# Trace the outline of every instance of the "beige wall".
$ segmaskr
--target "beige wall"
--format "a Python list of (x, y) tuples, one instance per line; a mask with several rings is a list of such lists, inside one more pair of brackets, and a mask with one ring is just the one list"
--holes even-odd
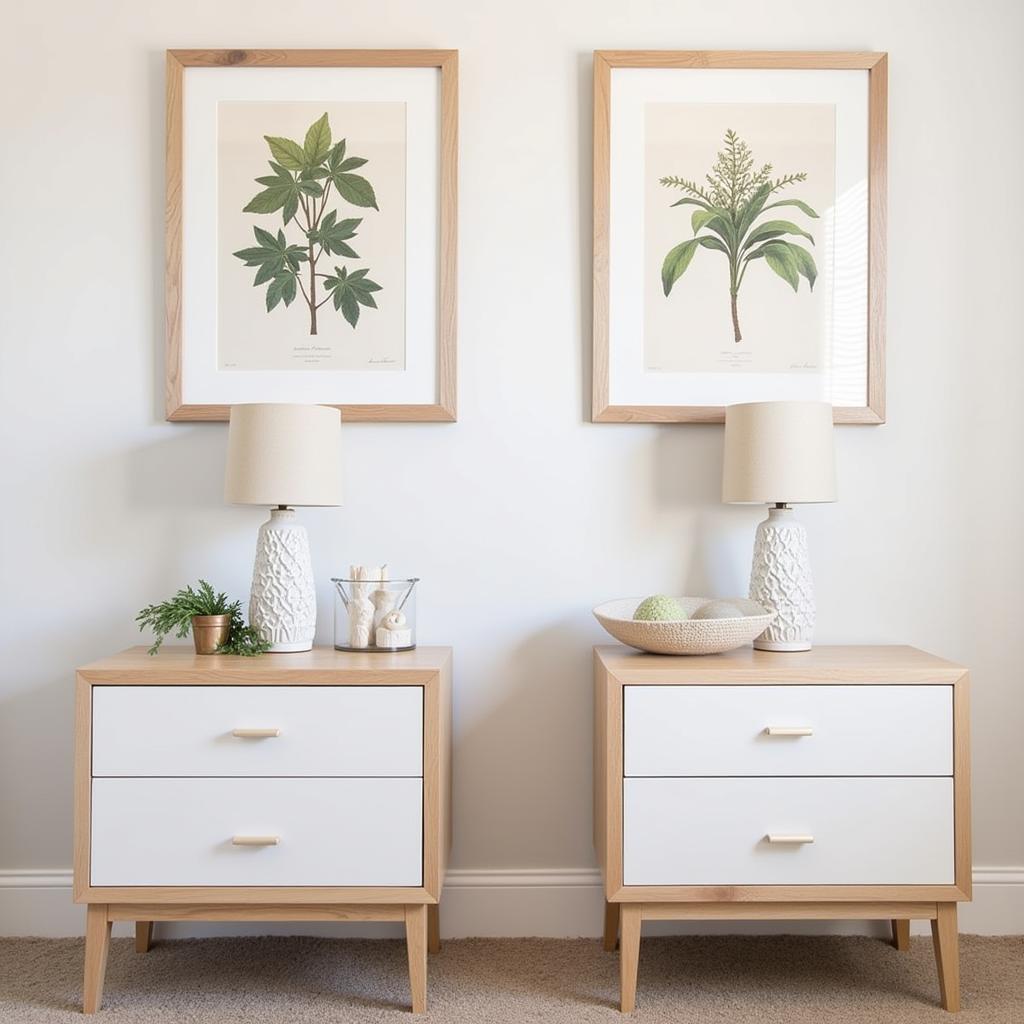
[(320, 584), (322, 642), (331, 641), (329, 575), (352, 562), (384, 562), (422, 577), (420, 638), (456, 647), (455, 866), (480, 869), (590, 867), (590, 647), (603, 638), (588, 609), (600, 600), (644, 591), (741, 592), (759, 510), (718, 504), (719, 427), (594, 426), (586, 422), (590, 301), (590, 52), (597, 47), (888, 49), (890, 56), (889, 424), (839, 430), (840, 503), (806, 509), (818, 583), (821, 641), (907, 641), (969, 664), (974, 671), (976, 864), (1023, 866), (1024, 697), (1018, 643), (1022, 548), (1021, 425), (1017, 395), (1024, 372), (1020, 306), (1022, 271), (1020, 4), (1005, 2), (685, 2), (384, 0), (363, 6), (253, 0), (26, 4), (5, 0), (6, 55), (1, 63), (0, 417), (4, 522), (0, 532), (0, 870), (65, 868), (71, 860), (71, 676), (74, 665), (136, 641), (134, 610), (202, 574), (240, 596), (246, 592), (260, 511), (225, 507), (221, 496), (225, 427), (162, 422), (163, 49), (168, 46), (458, 47), (461, 51), (460, 423), (452, 425), (346, 427), (346, 507), (306, 511)]

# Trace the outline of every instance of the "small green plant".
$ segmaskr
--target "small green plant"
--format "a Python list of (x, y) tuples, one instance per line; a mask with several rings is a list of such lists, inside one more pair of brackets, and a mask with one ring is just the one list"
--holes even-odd
[(155, 656), (167, 634), (173, 633), (179, 638), (187, 637), (194, 616), (230, 615), (231, 619), (228, 641), (218, 648), (218, 653), (252, 656), (264, 653), (270, 648), (270, 643), (264, 639), (254, 627), (245, 625), (240, 601), (229, 603), (226, 594), (216, 592), (206, 580), (200, 580), (196, 590), (190, 585), (180, 590), (169, 600), (143, 608), (135, 617), (141, 631), (151, 627), (155, 635), (155, 640), (148, 653)]
[(808, 176), (804, 172), (772, 178), (773, 166), (768, 162), (755, 172), (753, 157), (746, 143), (732, 130), (726, 130), (724, 149), (719, 152), (711, 172), (705, 176), (705, 184), (674, 176), (662, 177), (660, 182), (663, 186), (682, 190), (686, 195), (671, 206), (697, 206), (690, 219), (694, 237), (674, 246), (664, 259), (661, 273), (664, 295), (668, 297), (674, 284), (685, 271), (700, 247), (724, 253), (728, 261), (731, 315), (735, 343), (742, 340), (738, 309), (738, 294), (749, 265), (760, 258), (796, 292), (802, 275), (812, 291), (818, 273), (813, 257), (804, 247), (782, 237), (786, 235), (803, 237), (815, 245), (812, 235), (790, 220), (772, 219), (755, 223), (765, 211), (784, 206), (795, 207), (808, 217), (817, 218), (818, 214), (806, 203), (797, 199), (767, 202), (773, 194), (792, 184), (805, 181)]

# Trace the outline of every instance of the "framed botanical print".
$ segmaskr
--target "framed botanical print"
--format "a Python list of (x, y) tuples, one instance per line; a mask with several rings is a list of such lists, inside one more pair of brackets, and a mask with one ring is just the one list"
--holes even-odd
[(884, 356), (887, 61), (884, 53), (846, 53), (597, 51), (594, 56), (594, 258), (593, 419), (597, 422), (723, 422), (725, 405), (749, 401), (803, 399), (831, 401), (836, 423), (884, 423)]
[(456, 276), (457, 52), (448, 50), (175, 50), (167, 52), (166, 411), (168, 420), (226, 420), (232, 403), (297, 402), (339, 406), (345, 420), (454, 420), (456, 416)]

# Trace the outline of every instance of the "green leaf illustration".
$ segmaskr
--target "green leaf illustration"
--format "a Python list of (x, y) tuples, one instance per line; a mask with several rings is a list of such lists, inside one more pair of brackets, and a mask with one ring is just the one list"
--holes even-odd
[(297, 215), (299, 203), (298, 198), (298, 190), (296, 189), (294, 193), (289, 196), (282, 208), (283, 223), (287, 226)]
[(737, 232), (740, 238), (744, 236), (757, 217), (761, 213), (768, 198), (771, 194), (771, 183), (766, 183), (757, 189), (742, 206), (739, 211), (737, 221)]
[(283, 299), (286, 307), (296, 298), (296, 277), (294, 273), (284, 272), (273, 278), (266, 293), (266, 309), (269, 314)]
[(799, 269), (795, 258), (787, 246), (779, 245), (766, 245), (764, 253), (765, 261), (772, 270), (790, 284), (794, 291), (798, 291), (799, 275)]
[(335, 267), (335, 276), (325, 279), (325, 287), (332, 292), (334, 308), (340, 311), (348, 323), (355, 329), (360, 316), (360, 306), (378, 308), (372, 293), (381, 290), (381, 286), (367, 277), (368, 270), (362, 269), (349, 274), (345, 268)]
[(254, 287), (264, 284), (276, 276), (284, 270), (285, 262), (284, 257), (275, 257), (266, 261), (261, 264), (253, 282)]
[(327, 254), (344, 256), (348, 258), (358, 258), (358, 255), (346, 242), (355, 236), (357, 227), (362, 222), (362, 218), (352, 218), (336, 222), (336, 211), (331, 211), (323, 219), (319, 228), (308, 236), (312, 242), (319, 243)]
[[(326, 111), (307, 128), (302, 146), (287, 137), (263, 135), (270, 150), (270, 172), (254, 179), (262, 189), (244, 207), (242, 211), (260, 216), (281, 216), (276, 234), (260, 226), (253, 227), (257, 245), (238, 250), (233, 255), (255, 271), (254, 286), (266, 286), (265, 307), (268, 313), (281, 306), (288, 308), (300, 295), (309, 311), (309, 335), (318, 334), (317, 311), (330, 301), (354, 329), (358, 325), (362, 308), (378, 308), (374, 294), (382, 287), (368, 277), (367, 268), (350, 272), (344, 267), (336, 267), (333, 276), (318, 270), (317, 263), (324, 256), (358, 260), (359, 255), (350, 243), (363, 223), (363, 217), (339, 217), (339, 209), (345, 203), (355, 207), (379, 209), (374, 188), (367, 178), (351, 172), (369, 163), (365, 158), (347, 155), (347, 140), (333, 142), (329, 116)], [(302, 234), (298, 242), (289, 242), (284, 230), (292, 226)]]
[(265, 190), (253, 198), (245, 208), (243, 212), (266, 214), (282, 209), (283, 224), (287, 225), (297, 213), (300, 184), (288, 170), (280, 164), (270, 161), (271, 168), (275, 171), (274, 175), (263, 176), (256, 179), (257, 183), (266, 186)]
[(779, 219), (758, 221), (764, 212), (779, 207), (792, 207), (809, 217), (818, 218), (817, 212), (803, 200), (791, 199), (768, 202), (772, 195), (789, 186), (807, 180), (804, 172), (774, 177), (772, 164), (766, 163), (756, 169), (753, 156), (746, 143), (731, 129), (725, 132), (724, 143), (711, 170), (699, 184), (697, 179), (672, 175), (659, 178), (660, 184), (684, 192), (670, 207), (697, 206), (689, 218), (694, 236), (672, 248), (663, 261), (661, 276), (664, 295), (669, 296), (676, 281), (687, 269), (699, 247), (723, 253), (728, 263), (730, 307), (734, 338), (738, 344), (741, 340), (737, 297), (748, 267), (761, 259), (797, 292), (801, 275), (812, 290), (817, 276), (816, 262), (805, 248), (782, 237), (788, 235), (805, 238), (813, 245), (813, 236), (793, 221)]
[(321, 117), (311, 125), (306, 134), (303, 148), (306, 167), (310, 167), (320, 163), (326, 156), (331, 146), (331, 130), (329, 125), (328, 114), (324, 113)]
[(332, 147), (328, 155), (327, 160), (328, 168), (333, 172), (338, 170), (342, 161), (344, 160), (346, 149), (346, 139), (342, 139)]
[(715, 219), (718, 215), (714, 210), (702, 209), (694, 210), (691, 220), (692, 229), (695, 235), (710, 221)]
[(779, 207), (790, 206), (796, 207), (809, 217), (816, 218), (819, 216), (809, 205), (802, 201), (793, 199), (776, 202), (768, 205), (764, 209), (770, 209)]
[[(258, 268), (253, 284), (258, 286), (270, 281), (276, 281), (280, 275), (294, 276), (301, 264), (308, 261), (308, 254), (301, 246), (288, 244), (282, 230), (276, 236), (262, 228), (254, 227), (254, 234), (260, 246), (237, 251), (233, 255), (242, 260), (246, 266)], [(283, 296), (277, 293), (274, 303), (270, 305), (270, 289), (268, 289), (268, 312)], [(294, 299), (294, 288), (290, 296)], [(287, 299), (286, 305), (290, 303), (291, 299)]]
[(748, 255), (747, 259), (750, 260), (765, 257), (770, 249), (785, 248), (794, 260), (798, 273), (807, 279), (811, 291), (818, 275), (818, 273), (814, 259), (808, 251), (797, 244), (780, 239), (777, 239), (766, 243)]
[[(706, 210), (711, 208), (711, 204), (702, 200), (685, 197), (670, 205), (674, 208), (679, 206), (690, 205), (698, 206)], [(663, 179), (662, 184), (666, 183), (666, 179)]]
[(303, 148), (293, 141), (285, 138), (279, 137), (264, 136), (274, 158), (284, 167), (292, 171), (301, 171), (305, 165), (305, 156)]
[(268, 188), (257, 195), (243, 208), (243, 212), (248, 212), (262, 214), (270, 214), (282, 208), (289, 199), (296, 191), (294, 185)]
[(668, 297), (675, 282), (685, 271), (691, 262), (699, 244), (698, 239), (692, 239), (678, 245), (669, 252), (665, 258), (661, 273), (664, 293)]
[(696, 241), (702, 246), (706, 248), (722, 252), (728, 255), (729, 251), (727, 244), (718, 238), (711, 236), (705, 235), (697, 238)]
[(734, 246), (738, 235), (738, 231), (733, 222), (731, 213), (714, 208), (711, 212), (713, 216), (706, 222), (706, 227), (720, 236), (727, 245)]
[(341, 196), (353, 205), (360, 207), (371, 207), (378, 210), (376, 197), (372, 186), (368, 180), (361, 176), (339, 171), (332, 174), (330, 179)]
[(772, 220), (762, 223), (751, 232), (744, 245), (744, 249), (748, 249), (757, 243), (772, 238), (780, 237), (785, 234), (791, 234), (801, 236), (813, 242), (813, 236), (788, 220)]
[(799, 272), (803, 276), (808, 280), (810, 291), (813, 291), (814, 284), (818, 274), (817, 268), (814, 260), (812, 256), (807, 250), (800, 246), (793, 243), (784, 243), (796, 260)]

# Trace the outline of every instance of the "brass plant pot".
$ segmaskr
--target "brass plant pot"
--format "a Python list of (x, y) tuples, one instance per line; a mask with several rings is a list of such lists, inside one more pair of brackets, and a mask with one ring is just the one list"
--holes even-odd
[(195, 649), (197, 655), (210, 655), (215, 654), (218, 648), (228, 641), (230, 632), (231, 616), (227, 614), (222, 615), (196, 616), (192, 618), (192, 630)]

